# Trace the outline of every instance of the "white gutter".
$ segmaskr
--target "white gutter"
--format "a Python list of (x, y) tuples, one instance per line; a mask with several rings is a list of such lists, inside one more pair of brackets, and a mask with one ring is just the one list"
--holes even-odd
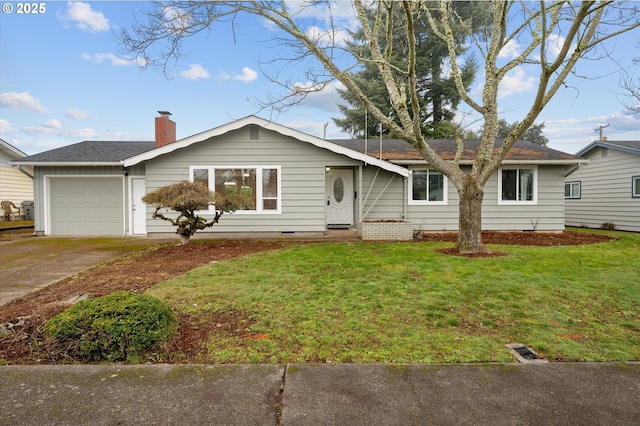
[(123, 163), (122, 161), (110, 162), (46, 162), (22, 162), (18, 160), (14, 160), (10, 163), (20, 166), (85, 166), (89, 167), (108, 166), (118, 166), (122, 167)]
[[(588, 160), (580, 159), (574, 160), (507, 160), (502, 162), (501, 164), (510, 165), (524, 164), (529, 165), (558, 165), (581, 164), (585, 164), (589, 162)], [(390, 161), (394, 164), (401, 165), (428, 165), (429, 163), (425, 160), (396, 160)], [(459, 161), (459, 165), (466, 165), (471, 166), (474, 162), (471, 160)]]

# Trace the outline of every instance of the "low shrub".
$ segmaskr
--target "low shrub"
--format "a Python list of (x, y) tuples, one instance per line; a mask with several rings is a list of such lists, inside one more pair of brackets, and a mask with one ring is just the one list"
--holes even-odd
[(616, 227), (614, 223), (612, 222), (605, 222), (601, 225), (600, 229), (605, 230), (614, 231)]
[(178, 323), (177, 317), (166, 303), (151, 296), (121, 291), (97, 298), (83, 301), (53, 317), (45, 326), (45, 333), (65, 355), (76, 360), (89, 361), (136, 361), (140, 354), (172, 336), (177, 331)]

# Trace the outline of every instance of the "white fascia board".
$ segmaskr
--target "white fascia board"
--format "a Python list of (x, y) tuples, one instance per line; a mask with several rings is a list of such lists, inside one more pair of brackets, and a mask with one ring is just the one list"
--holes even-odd
[(183, 139), (124, 160), (124, 167), (129, 167), (137, 164), (141, 162), (150, 160), (157, 157), (208, 139), (214, 137), (239, 129), (248, 125), (257, 125), (268, 130), (272, 130), (283, 135), (317, 146), (362, 162), (376, 166), (388, 171), (407, 177), (409, 174), (408, 170), (403, 167), (358, 152), (310, 135), (255, 116), (249, 116), (238, 120)]
[[(531, 165), (560, 165), (581, 164), (585, 164), (589, 163), (589, 160), (578, 158), (577, 159), (567, 160), (550, 160), (546, 161), (536, 160), (507, 160), (500, 163), (503, 165), (516, 165), (520, 164)], [(428, 165), (429, 163), (425, 160), (399, 160), (397, 161), (393, 161), (393, 164), (404, 165)], [(474, 161), (468, 160), (458, 162), (461, 165), (465, 165), (469, 166), (473, 164)]]
[(27, 166), (31, 167), (40, 166), (89, 166), (93, 167), (104, 166), (123, 166), (123, 161), (111, 162), (38, 162), (26, 161), (14, 160), (10, 162), (12, 165), (21, 166)]

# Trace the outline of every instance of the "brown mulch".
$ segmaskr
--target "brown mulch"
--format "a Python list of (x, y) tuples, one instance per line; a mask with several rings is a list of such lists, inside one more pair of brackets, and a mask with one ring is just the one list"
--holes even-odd
[[(39, 291), (22, 297), (0, 307), (0, 324), (15, 324), (10, 335), (0, 338), (0, 362), (13, 363), (54, 363), (64, 361), (59, 354), (52, 354), (47, 351), (51, 344), (43, 335), (42, 330), (46, 321), (69, 306), (63, 299), (78, 293), (88, 293), (96, 297), (123, 290), (142, 293), (161, 282), (208, 263), (223, 261), (249, 254), (307, 243), (303, 241), (235, 241), (222, 240), (209, 242), (197, 242), (184, 246), (163, 246), (132, 256), (128, 256), (99, 266), (62, 280)], [(207, 313), (196, 316), (178, 312), (180, 327), (176, 336), (165, 347), (160, 362), (205, 362), (202, 349), (209, 336), (215, 333), (239, 334), (250, 325), (251, 321), (243, 312)], [(543, 246), (562, 245), (579, 245), (608, 241), (612, 238), (596, 234), (576, 232), (552, 233), (506, 232), (483, 232), (483, 241), (487, 244), (509, 244)], [(453, 233), (423, 234), (421, 241), (456, 241), (457, 235)], [(448, 254), (459, 254), (451, 249), (444, 249)]]

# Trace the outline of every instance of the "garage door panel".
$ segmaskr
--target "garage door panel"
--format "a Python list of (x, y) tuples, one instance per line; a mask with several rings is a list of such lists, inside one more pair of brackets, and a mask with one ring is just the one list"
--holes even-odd
[(122, 178), (51, 178), (51, 216), (52, 234), (102, 235), (107, 234), (123, 235), (123, 209)]

